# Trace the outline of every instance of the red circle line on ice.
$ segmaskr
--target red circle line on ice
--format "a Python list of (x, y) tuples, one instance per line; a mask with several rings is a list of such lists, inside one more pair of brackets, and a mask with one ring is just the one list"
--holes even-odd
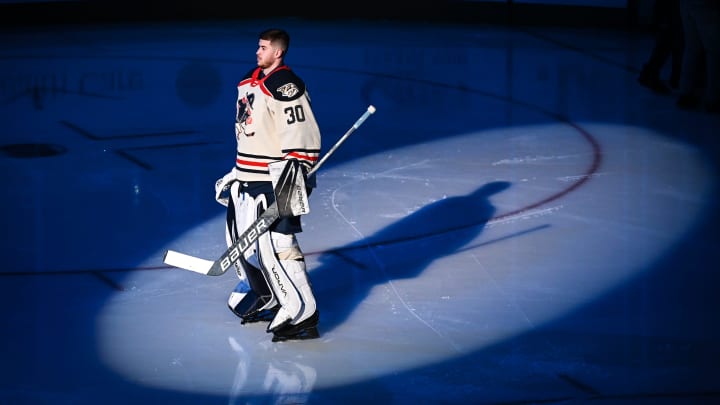
[[(584, 174), (580, 175), (577, 180), (572, 183), (567, 187), (546, 197), (516, 209), (496, 215), (488, 219), (485, 223), (504, 219), (518, 215), (524, 212), (529, 211), (555, 201), (576, 190), (586, 183), (598, 170), (602, 161), (602, 156), (600, 144), (589, 132), (576, 123), (570, 121), (562, 118), (561, 121), (575, 129), (592, 146), (592, 158), (590, 164)], [(358, 245), (353, 245), (313, 252), (307, 252), (306, 256), (320, 255), (326, 253), (334, 253), (373, 246), (384, 246), (416, 240), (473, 227), (480, 224), (471, 222), (466, 225), (449, 229), (445, 229), (430, 233), (425, 233), (421, 235), (410, 235), (390, 240), (375, 241)]]
[[(414, 79), (388, 74), (383, 74), (346, 70), (342, 72), (372, 76), (377, 79), (408, 81), (420, 84), (474, 94), (508, 103), (523, 108), (537, 112), (550, 118), (555, 121), (568, 125), (577, 131), (590, 145), (592, 149), (592, 158), (586, 171), (567, 187), (546, 197), (511, 211), (498, 214), (487, 220), (487, 222), (502, 220), (542, 206), (559, 199), (576, 190), (586, 183), (598, 170), (602, 162), (602, 151), (599, 143), (592, 134), (577, 123), (559, 114), (529, 103), (483, 90), (428, 80)], [(362, 247), (386, 245), (420, 239), (480, 225), (472, 222), (460, 228), (447, 229), (432, 233), (420, 235), (410, 235), (406, 237), (368, 243), (361, 246), (354, 245), (314, 252), (307, 252), (306, 255), (318, 255), (324, 253), (352, 250)], [(370, 83), (364, 90), (364, 102), (370, 104), (370, 93), (374, 83)]]

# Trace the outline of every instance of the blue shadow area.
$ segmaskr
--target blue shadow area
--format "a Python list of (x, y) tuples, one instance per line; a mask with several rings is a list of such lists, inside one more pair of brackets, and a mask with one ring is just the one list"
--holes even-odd
[[(509, 182), (493, 182), (484, 185), (468, 195), (449, 197), (428, 205), (371, 235), (359, 241), (324, 253), (319, 259), (321, 266), (312, 270), (311, 279), (316, 293), (324, 331), (331, 330), (350, 316), (356, 305), (364, 299), (373, 287), (395, 280), (416, 277), (433, 261), (455, 252), (479, 235), (487, 222), (494, 216), (495, 209), (487, 199), (511, 186)], [(449, 278), (460, 269), (447, 269)]]

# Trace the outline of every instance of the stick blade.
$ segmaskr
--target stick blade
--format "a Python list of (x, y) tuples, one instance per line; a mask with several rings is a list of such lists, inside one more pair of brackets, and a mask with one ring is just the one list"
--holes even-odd
[(165, 264), (167, 264), (182, 269), (205, 275), (208, 275), (214, 263), (213, 261), (203, 259), (171, 250), (167, 250), (163, 260)]

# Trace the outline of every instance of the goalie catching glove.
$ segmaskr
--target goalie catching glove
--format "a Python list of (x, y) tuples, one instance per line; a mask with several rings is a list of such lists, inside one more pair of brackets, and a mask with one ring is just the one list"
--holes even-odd
[(215, 198), (217, 202), (226, 207), (228, 206), (228, 201), (230, 192), (230, 188), (232, 184), (236, 179), (235, 174), (232, 169), (231, 171), (216, 181), (215, 186)]

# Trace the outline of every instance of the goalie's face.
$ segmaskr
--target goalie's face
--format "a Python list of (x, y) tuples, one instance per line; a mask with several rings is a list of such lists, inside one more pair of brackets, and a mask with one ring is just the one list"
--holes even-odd
[(281, 58), (282, 54), (282, 49), (273, 47), (270, 41), (260, 39), (258, 45), (258, 49), (256, 52), (257, 61), (257, 65), (263, 69), (267, 69), (273, 67), (278, 64)]

